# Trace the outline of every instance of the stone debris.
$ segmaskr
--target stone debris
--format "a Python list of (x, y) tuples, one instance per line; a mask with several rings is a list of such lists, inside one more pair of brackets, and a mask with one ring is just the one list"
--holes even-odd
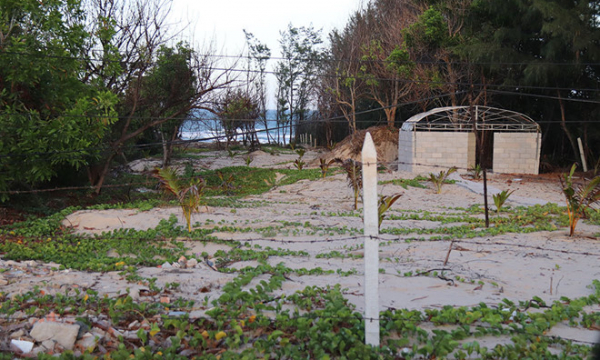
[[(36, 291), (38, 296), (62, 294), (83, 298), (88, 290), (93, 290), (100, 296), (122, 298), (128, 295), (135, 302), (160, 303), (167, 305), (181, 297), (198, 301), (205, 299), (207, 291), (217, 291), (233, 278), (234, 274), (217, 273), (211, 270), (205, 261), (199, 261), (194, 257), (187, 258), (183, 257), (174, 262), (164, 262), (161, 266), (140, 268), (137, 273), (145, 279), (157, 278), (156, 284), (158, 289), (150, 287), (144, 281), (136, 282), (129, 281), (118, 271), (102, 273), (91, 273), (61, 268), (60, 264), (52, 263), (46, 264), (39, 261), (17, 261), (0, 259), (0, 285), (6, 299), (14, 299), (31, 291)], [(57, 355), (65, 351), (71, 351), (77, 357), (89, 352), (100, 356), (114, 351), (121, 338), (135, 344), (139, 343), (138, 331), (149, 333), (154, 325), (162, 322), (161, 315), (147, 319), (134, 320), (126, 324), (116, 324), (106, 315), (90, 309), (76, 315), (76, 308), (67, 306), (61, 309), (62, 317), (42, 307), (33, 309), (32, 313), (22, 308), (8, 314), (4, 313), (0, 314), (0, 322), (6, 335), (4, 343), (0, 343), (0, 352), (12, 352), (15, 358), (24, 357), (35, 357), (39, 354)], [(185, 313), (166, 309), (169, 317), (180, 317)], [(178, 288), (159, 290), (170, 283), (179, 283)], [(147, 346), (160, 346), (164, 339), (159, 342), (148, 340)]]
[(193, 259), (188, 260), (186, 266), (186, 268), (194, 268), (198, 265), (198, 261), (197, 260), (192, 258)]
[(70, 324), (47, 321), (42, 321), (35, 323), (30, 333), (31, 337), (38, 342), (43, 342), (43, 345), (48, 348), (48, 340), (52, 340), (61, 345), (64, 349), (71, 350), (73, 349), (79, 330), (79, 325), (75, 324)]
[(11, 350), (15, 352), (19, 352), (23, 354), (27, 354), (31, 352), (35, 343), (28, 341), (18, 340), (12, 339), (10, 344)]
[[(80, 356), (86, 352), (106, 354), (110, 348), (119, 343), (119, 339), (135, 342), (139, 341), (138, 330), (148, 332), (152, 326), (148, 320), (134, 321), (125, 328), (119, 328), (104, 314), (89, 316), (88, 319), (92, 326), (80, 326), (73, 317), (59, 317), (52, 312), (42, 319), (36, 318), (32, 324), (25, 322), (10, 325), (5, 327), (11, 340), (8, 349), (16, 355), (31, 357), (41, 353), (52, 354), (58, 354), (68, 350), (72, 350), (74, 355)], [(161, 320), (161, 316), (159, 315), (150, 319), (153, 324)], [(85, 327), (85, 332), (79, 331)]]
[(165, 270), (174, 269), (206, 269), (206, 267), (202, 265), (203, 264), (194, 258), (188, 259), (184, 256), (181, 256), (177, 262), (170, 263), (165, 261), (160, 267)]
[(94, 335), (94, 334), (87, 332), (81, 338), (81, 339), (76, 342), (75, 347), (80, 350), (86, 352), (84, 351), (88, 351), (93, 352), (95, 349), (97, 345), (100, 338), (100, 337)]

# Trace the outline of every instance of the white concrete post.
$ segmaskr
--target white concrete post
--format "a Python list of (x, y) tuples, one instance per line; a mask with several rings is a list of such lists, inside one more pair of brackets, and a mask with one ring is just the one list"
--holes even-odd
[(379, 347), (380, 342), (379, 319), (379, 298), (378, 287), (379, 281), (378, 277), (379, 273), (378, 234), (378, 206), (377, 183), (377, 153), (371, 135), (367, 131), (362, 150), (363, 201), (364, 230), (365, 240), (364, 252), (365, 274), (364, 284), (365, 302), (365, 344)]

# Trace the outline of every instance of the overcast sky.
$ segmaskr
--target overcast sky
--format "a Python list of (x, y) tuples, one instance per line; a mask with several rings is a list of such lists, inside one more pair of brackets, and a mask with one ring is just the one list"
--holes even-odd
[[(322, 29), (322, 39), (326, 44), (330, 30), (341, 29), (345, 26), (350, 15), (359, 9), (364, 0), (173, 0), (170, 16), (170, 21), (175, 27), (189, 24), (188, 28), (177, 37), (186, 40), (198, 50), (205, 49), (208, 42), (214, 41), (215, 46), (214, 50), (216, 55), (240, 55), (245, 49), (246, 41), (243, 30), (250, 32), (262, 43), (267, 45), (271, 50), (271, 57), (276, 58), (281, 56), (279, 45), (280, 31), (285, 31), (290, 23), (296, 27), (307, 27), (312, 25), (315, 30)], [(275, 108), (275, 95), (276, 80), (272, 74), (266, 76), (268, 105), (269, 110)], [(273, 70), (276, 60), (269, 61), (267, 71)]]
[(327, 41), (327, 34), (334, 28), (343, 28), (351, 14), (360, 7), (361, 0), (173, 0), (173, 6), (171, 14), (174, 22), (189, 23), (193, 36), (192, 42), (201, 43), (214, 38), (216, 42), (218, 52), (230, 55), (237, 55), (244, 49), (245, 41), (243, 30), (250, 32), (261, 42), (270, 47), (273, 57), (277, 57), (281, 54), (278, 46), (279, 32), (285, 30), (290, 22), (296, 27), (312, 25), (315, 29), (323, 29), (323, 40)]

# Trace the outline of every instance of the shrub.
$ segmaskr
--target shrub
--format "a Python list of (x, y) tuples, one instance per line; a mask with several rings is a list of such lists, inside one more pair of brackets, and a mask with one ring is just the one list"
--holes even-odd
[(569, 173), (564, 175), (558, 179), (560, 179), (562, 190), (566, 198), (568, 217), (569, 218), (570, 236), (573, 236), (577, 224), (580, 218), (584, 217), (587, 211), (591, 206), (593, 204), (600, 201), (600, 176), (597, 176), (590, 181), (581, 185), (577, 185), (573, 184), (573, 175), (576, 169), (577, 165), (573, 164)]
[(448, 176), (453, 173), (457, 171), (457, 167), (453, 167), (449, 169), (446, 172), (442, 171), (437, 175), (436, 175), (432, 173), (429, 174), (429, 179), (435, 186), (437, 195), (438, 194), (440, 194), (442, 186)]
[(166, 167), (165, 169), (157, 168), (152, 172), (152, 176), (158, 179), (162, 187), (165, 191), (175, 195), (182, 209), (188, 227), (188, 231), (191, 232), (191, 214), (198, 211), (205, 184), (204, 180), (201, 178), (191, 178), (188, 183), (183, 183), (174, 169)]

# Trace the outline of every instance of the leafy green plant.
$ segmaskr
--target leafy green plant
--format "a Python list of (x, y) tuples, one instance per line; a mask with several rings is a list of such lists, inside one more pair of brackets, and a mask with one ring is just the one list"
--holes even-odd
[(378, 215), (379, 220), (378, 223), (379, 228), (380, 228), (383, 220), (384, 220), (385, 216), (385, 212), (389, 210), (394, 203), (403, 195), (401, 194), (394, 194), (396, 195), (388, 196), (382, 196), (379, 198)]
[(246, 165), (247, 166), (249, 167), (253, 160), (253, 158), (252, 157), (248, 155), (248, 156), (245, 157), (245, 161)]
[(221, 183), (219, 187), (222, 191), (228, 195), (233, 195), (233, 190), (235, 189), (234, 182), (234, 176), (232, 172), (228, 176), (224, 175), (222, 171), (218, 170), (217, 169), (216, 173)]
[(302, 160), (305, 153), (305, 150), (301, 148), (299, 149), (297, 149), (296, 152), (299, 156), (299, 158), (294, 161), (295, 168), (296, 167), (298, 170), (302, 170), (305, 164), (306, 163)]
[(404, 188), (404, 189), (408, 189), (408, 186), (419, 188), (427, 188), (426, 186), (420, 183), (420, 181), (424, 181), (428, 179), (426, 179), (420, 177), (413, 179), (397, 179), (382, 181), (378, 183), (383, 185), (387, 184), (391, 184), (400, 186)]
[(577, 224), (580, 219), (585, 216), (587, 211), (591, 206), (593, 204), (600, 201), (600, 176), (597, 176), (590, 181), (582, 185), (577, 185), (573, 183), (573, 176), (577, 166), (577, 164), (573, 164), (569, 173), (559, 178), (561, 183), (562, 190), (566, 198), (568, 216), (569, 220), (570, 236), (573, 236)]
[(333, 159), (327, 162), (325, 159), (321, 158), (318, 160), (320, 161), (320, 165), (319, 166), (321, 170), (322, 178), (324, 178), (326, 177), (328, 172), (329, 172), (329, 167), (337, 160)]
[(471, 170), (470, 168), (471, 175), (474, 180), (480, 180), (482, 176), (482, 172), (483, 170), (480, 164), (476, 164)]
[(166, 167), (165, 169), (157, 168), (152, 172), (152, 176), (158, 179), (162, 187), (165, 191), (175, 195), (182, 209), (188, 227), (188, 231), (191, 232), (191, 214), (198, 211), (205, 184), (204, 180), (198, 177), (189, 179), (189, 183), (184, 183), (179, 177), (174, 169)]
[(343, 168), (347, 174), (347, 178), (349, 185), (353, 190), (354, 198), (354, 209), (357, 210), (358, 208), (358, 199), (363, 185), (362, 182), (362, 173), (361, 175), (362, 168), (362, 164), (359, 162), (352, 159), (348, 159), (344, 161), (336, 157), (336, 161), (341, 163)]
[(306, 163), (299, 158), (294, 161), (294, 166), (299, 170), (303, 170), (303, 168), (305, 164)]
[(233, 159), (238, 153), (239, 152), (236, 152), (229, 148), (227, 148), (228, 156), (229, 157)]
[(514, 190), (510, 191), (504, 190), (499, 193), (493, 195), (493, 200), (496, 207), (496, 212), (499, 213), (502, 207), (509, 197), (514, 191)]
[(439, 194), (441, 193), (442, 186), (449, 175), (457, 171), (457, 167), (452, 167), (446, 171), (442, 171), (437, 175), (433, 173), (429, 173), (429, 180), (435, 185), (436, 193)]

